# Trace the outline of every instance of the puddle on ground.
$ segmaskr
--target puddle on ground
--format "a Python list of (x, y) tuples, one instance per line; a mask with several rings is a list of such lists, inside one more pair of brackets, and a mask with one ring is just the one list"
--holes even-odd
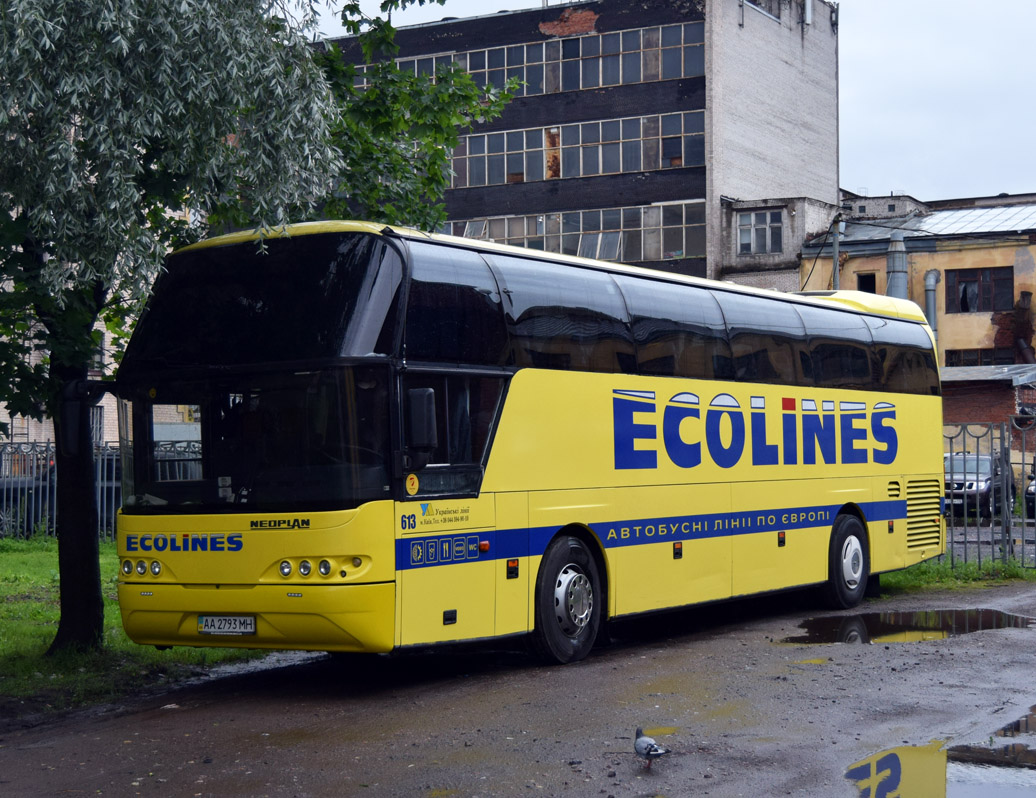
[(808, 644), (857, 643), (906, 643), (947, 638), (985, 630), (1011, 628), (1036, 628), (1036, 619), (988, 609), (901, 612), (876, 612), (845, 616), (828, 616), (808, 619), (799, 624), (805, 633), (783, 639), (781, 643)]
[(642, 729), (643, 733), (647, 736), (652, 737), (661, 737), (675, 734), (679, 731), (679, 727), (673, 727), (646, 727)]
[[(988, 745), (963, 745), (944, 748), (942, 741), (933, 740), (926, 746), (904, 746), (883, 751), (849, 766), (844, 777), (855, 784), (860, 798), (882, 795), (925, 796), (932, 798), (1021, 798), (1036, 795), (1036, 749), (1018, 739), (1027, 738), (1036, 745), (1036, 705), (1026, 716), (1001, 728), (990, 737)], [(1014, 740), (1008, 743), (997, 742), (1006, 739)]]
[(996, 741), (1008, 738), (1015, 740), (1027, 738), (1036, 746), (1036, 707), (1032, 707), (1028, 715), (999, 729), (990, 740), (988, 746), (955, 746), (947, 750), (952, 761), (989, 766), (1009, 766), (1019, 768), (1036, 769), (1036, 749), (1024, 742), (999, 743)]

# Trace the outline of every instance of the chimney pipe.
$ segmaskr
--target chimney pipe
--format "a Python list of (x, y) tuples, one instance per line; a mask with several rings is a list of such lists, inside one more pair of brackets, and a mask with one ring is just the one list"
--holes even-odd
[(895, 230), (891, 233), (887, 257), (887, 282), (886, 295), (906, 299), (908, 294), (907, 260), (904, 240), (903, 230)]

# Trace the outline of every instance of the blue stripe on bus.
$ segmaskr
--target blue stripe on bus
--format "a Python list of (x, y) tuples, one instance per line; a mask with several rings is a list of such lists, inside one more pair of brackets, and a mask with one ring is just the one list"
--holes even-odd
[[(673, 540), (691, 540), (801, 529), (830, 525), (843, 505), (821, 505), (765, 511), (747, 511), (652, 518), (588, 525), (606, 548), (648, 544)], [(491, 530), (408, 538), (396, 540), (396, 569), (403, 570), (474, 562), (510, 559), (542, 554), (557, 530), (556, 526), (524, 529)], [(858, 504), (868, 522), (878, 522), (907, 518), (906, 500), (873, 501)], [(488, 551), (482, 551), (481, 543), (488, 543)]]

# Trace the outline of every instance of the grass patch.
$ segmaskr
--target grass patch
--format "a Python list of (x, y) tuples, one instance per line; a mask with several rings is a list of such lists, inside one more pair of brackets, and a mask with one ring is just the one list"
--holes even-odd
[(59, 585), (57, 540), (40, 535), (26, 540), (0, 538), (0, 717), (20, 717), (102, 703), (163, 689), (189, 677), (203, 675), (211, 665), (263, 656), (263, 652), (233, 649), (179, 647), (164, 651), (131, 642), (123, 630), (116, 597), (118, 560), (114, 543), (102, 543), (100, 560), (104, 611), (104, 650), (90, 653), (68, 652), (49, 657), (44, 655), (56, 633), (59, 617)]
[(948, 556), (937, 559), (925, 561), (900, 571), (881, 575), (881, 593), (892, 595), (917, 592), (933, 588), (956, 589), (989, 587), (1005, 583), (1010, 580), (1036, 581), (1036, 569), (1023, 567), (1016, 559), (1010, 559), (1006, 562), (990, 559), (983, 560), (981, 566), (974, 562), (951, 564)]

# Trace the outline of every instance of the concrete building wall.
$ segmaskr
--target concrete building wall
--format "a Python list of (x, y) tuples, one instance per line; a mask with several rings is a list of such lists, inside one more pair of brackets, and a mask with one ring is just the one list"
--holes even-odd
[[(707, 69), (706, 106), (708, 110), (707, 147), (707, 186), (711, 204), (709, 263), (718, 264), (731, 261), (735, 252), (723, 249), (719, 195), (744, 200), (778, 197), (806, 197), (835, 205), (838, 200), (838, 110), (837, 25), (832, 23), (832, 6), (821, 0), (798, 0), (778, 4), (782, 15), (779, 20), (750, 3), (736, 0), (711, 0), (707, 12)], [(804, 2), (812, 5), (812, 23), (804, 24)], [(796, 245), (789, 237), (786, 246)]]
[[(550, 179), (519, 179), (476, 184), (464, 178), (445, 196), (453, 233), (484, 222), (526, 216), (527, 229), (541, 215), (546, 228), (557, 224), (557, 215), (623, 207), (635, 212), (652, 206), (705, 203), (704, 222), (698, 220), (698, 209), (688, 209), (687, 238), (683, 251), (663, 245), (661, 258), (648, 258), (648, 222), (645, 226), (643, 255), (619, 259), (667, 270), (718, 277), (736, 250), (723, 242), (722, 196), (761, 201), (776, 197), (802, 197), (834, 205), (838, 189), (837, 25), (833, 22), (833, 5), (823, 0), (590, 0), (400, 29), (398, 59), (455, 57), (465, 64), (465, 53), (480, 48), (509, 48), (539, 43), (563, 47), (588, 42), (605, 33), (655, 29), (687, 24), (704, 27), (703, 62), (695, 51), (693, 71), (648, 79), (648, 60), (643, 61), (644, 82), (586, 86), (572, 90), (568, 83), (515, 98), (499, 119), (477, 127), (474, 135), (555, 126), (593, 125), (597, 121), (704, 113), (704, 159), (695, 145), (679, 165), (663, 161), (662, 169)], [(490, 236), (493, 240), (551, 249), (559, 243), (547, 232), (547, 241), (529, 241), (530, 236)], [(790, 234), (785, 237), (782, 266), (792, 269), (802, 241)], [(340, 40), (346, 59), (358, 56), (354, 41)], [(696, 120), (691, 135), (684, 131), (687, 142), (702, 134)]]

